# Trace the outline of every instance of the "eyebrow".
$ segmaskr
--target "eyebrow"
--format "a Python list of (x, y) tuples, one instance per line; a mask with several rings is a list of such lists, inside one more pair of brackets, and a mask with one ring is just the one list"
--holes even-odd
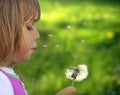
[(39, 16), (36, 20), (35, 18), (30, 19), (31, 21), (36, 22), (39, 20)]
[(36, 22), (40, 19), (39, 15), (37, 18), (33, 18), (33, 21)]
[(37, 19), (33, 19), (34, 22), (36, 22), (40, 19), (39, 18)]

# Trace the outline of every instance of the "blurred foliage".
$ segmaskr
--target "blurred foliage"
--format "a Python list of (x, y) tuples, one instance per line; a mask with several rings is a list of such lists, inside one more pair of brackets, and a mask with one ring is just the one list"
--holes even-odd
[(56, 92), (65, 87), (71, 85), (71, 81), (66, 78), (64, 73), (66, 69), (70, 66), (75, 66), (79, 64), (86, 64), (89, 70), (89, 74), (88, 78), (81, 82), (75, 83), (75, 87), (76, 87), (80, 95), (120, 95), (120, 37), (120, 5), (119, 0), (41, 0), (40, 2), (42, 14), (41, 15), (41, 19), (37, 25), (38, 30), (40, 33), (41, 37), (38, 41), (38, 48), (35, 53), (32, 57), (30, 61), (26, 63), (20, 64), (19, 71), (26, 85), (29, 95), (55, 95)]

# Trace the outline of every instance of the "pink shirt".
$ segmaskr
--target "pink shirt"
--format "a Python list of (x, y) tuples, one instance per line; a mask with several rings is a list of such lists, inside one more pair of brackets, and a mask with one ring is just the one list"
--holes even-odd
[(4, 73), (10, 81), (12, 85), (14, 91), (14, 95), (26, 95), (25, 91), (24, 90), (23, 85), (21, 80), (13, 77), (8, 74), (2, 70), (0, 68), (0, 71)]

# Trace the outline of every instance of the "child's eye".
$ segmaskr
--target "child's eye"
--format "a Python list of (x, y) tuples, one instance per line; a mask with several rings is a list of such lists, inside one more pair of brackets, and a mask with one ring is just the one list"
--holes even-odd
[(27, 26), (27, 28), (29, 31), (33, 31), (34, 30), (33, 27), (29, 26)]

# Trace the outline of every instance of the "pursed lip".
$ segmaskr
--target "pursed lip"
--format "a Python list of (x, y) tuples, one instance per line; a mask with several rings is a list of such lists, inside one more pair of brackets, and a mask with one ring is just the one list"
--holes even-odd
[(36, 50), (37, 47), (33, 47), (33, 48), (30, 49), (32, 50)]

